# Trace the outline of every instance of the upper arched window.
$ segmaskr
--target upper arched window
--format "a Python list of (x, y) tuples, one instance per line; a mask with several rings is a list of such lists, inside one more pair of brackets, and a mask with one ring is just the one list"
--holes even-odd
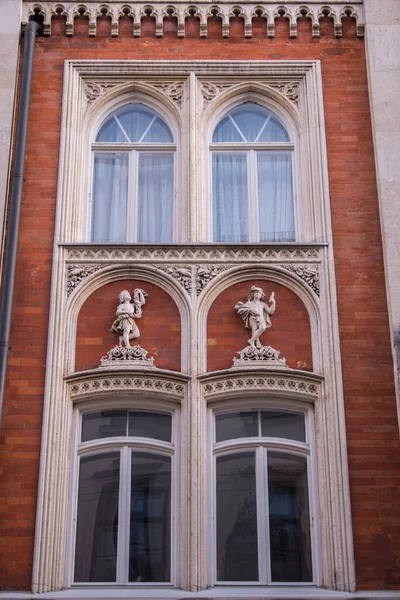
[(114, 111), (102, 124), (93, 145), (93, 176), (92, 197), (91, 240), (98, 243), (111, 242), (122, 243), (126, 242), (167, 243), (173, 241), (175, 188), (174, 181), (174, 158), (176, 148), (171, 130), (161, 115), (151, 108), (136, 101)]
[(292, 172), (292, 155), (294, 146), (284, 125), (275, 113), (253, 102), (247, 102), (230, 110), (219, 122), (214, 131), (210, 148), (212, 156), (213, 235), (215, 242), (254, 242), (291, 241), (295, 239)]

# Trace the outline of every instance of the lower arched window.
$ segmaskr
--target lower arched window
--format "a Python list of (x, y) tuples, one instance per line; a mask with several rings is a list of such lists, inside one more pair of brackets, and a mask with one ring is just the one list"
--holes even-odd
[(172, 508), (174, 495), (176, 426), (173, 414), (153, 411), (118, 409), (84, 413), (81, 418), (78, 452), (79, 468), (76, 507), (76, 526), (73, 579), (76, 584), (94, 583), (137, 584), (173, 582), (173, 553)]
[(250, 409), (216, 411), (214, 421), (213, 466), (215, 491), (213, 504), (215, 549), (212, 568), (213, 580), (216, 584), (271, 584), (316, 583), (316, 576), (313, 557), (315, 550), (315, 521), (313, 517), (315, 499), (312, 493), (313, 462), (311, 454), (312, 422), (312, 410)]

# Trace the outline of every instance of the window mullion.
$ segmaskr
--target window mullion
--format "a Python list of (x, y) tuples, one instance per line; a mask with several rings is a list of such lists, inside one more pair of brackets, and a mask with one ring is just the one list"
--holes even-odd
[(264, 497), (265, 517), (266, 519), (265, 524), (264, 537), (266, 553), (265, 555), (266, 559), (265, 561), (266, 571), (266, 581), (268, 584), (271, 583), (271, 559), (270, 536), (270, 526), (269, 503), (269, 492), (268, 469), (268, 452), (267, 448), (263, 448), (263, 463), (264, 474), (263, 478), (264, 492)]
[(117, 554), (117, 583), (122, 584), (128, 583), (129, 565), (129, 545), (130, 523), (130, 491), (131, 469), (131, 449), (126, 446), (121, 449), (120, 460), (120, 474), (118, 518), (118, 531)]
[(258, 203), (257, 167), (257, 154), (255, 150), (249, 150), (247, 158), (248, 170), (248, 178), (247, 182), (248, 196), (249, 239), (249, 242), (259, 242), (259, 226)]
[(261, 583), (266, 584), (268, 579), (267, 556), (267, 546), (266, 533), (268, 529), (267, 495), (266, 480), (266, 450), (262, 447), (258, 447), (256, 451), (256, 483), (257, 505), (257, 526), (258, 548), (258, 559), (259, 581)]

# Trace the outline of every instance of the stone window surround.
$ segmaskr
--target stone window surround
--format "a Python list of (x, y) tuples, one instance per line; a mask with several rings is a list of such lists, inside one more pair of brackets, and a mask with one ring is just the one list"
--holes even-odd
[[(63, 589), (68, 507), (68, 480), (67, 465), (72, 418), (72, 394), (69, 378), (91, 377), (73, 373), (76, 323), (81, 306), (94, 290), (108, 282), (126, 278), (142, 278), (163, 286), (178, 305), (182, 323), (182, 371), (193, 375), (188, 385), (188, 375), (160, 371), (146, 375), (146, 381), (157, 381), (163, 376), (184, 381), (186, 414), (182, 408), (183, 428), (191, 422), (191, 438), (185, 442), (187, 476), (190, 470), (190, 506), (183, 507), (183, 517), (189, 525), (182, 552), (180, 576), (183, 588), (194, 592), (207, 586), (207, 567), (205, 563), (207, 532), (201, 517), (205, 515), (206, 500), (197, 483), (205, 477), (204, 453), (206, 446), (204, 424), (207, 406), (202, 391), (204, 382), (197, 377), (205, 372), (205, 350), (198, 353), (193, 340), (204, 338), (207, 314), (212, 302), (223, 289), (237, 282), (263, 276), (288, 286), (304, 301), (311, 318), (314, 369), (325, 376), (319, 390), (316, 414), (318, 473), (323, 519), (321, 524), (322, 584), (332, 589), (354, 591), (355, 583), (340, 358), (329, 206), (320, 67), (318, 61), (247, 61), (227, 62), (114, 61), (66, 61), (60, 156), (60, 163), (49, 332), (48, 363), (53, 367), (47, 370), (33, 580), (33, 592), (43, 592)], [(137, 89), (136, 84), (126, 83), (134, 73), (143, 79), (145, 72), (151, 77), (140, 92), (150, 92), (179, 116), (182, 95), (175, 83), (184, 73), (189, 87), (196, 89), (199, 73), (210, 82), (202, 94), (210, 113), (218, 106), (218, 93), (214, 82), (223, 75), (246, 79), (260, 76), (260, 70), (270, 83), (262, 87), (276, 103), (292, 113), (311, 120), (305, 134), (313, 169), (307, 171), (317, 184), (319, 199), (310, 223), (326, 244), (292, 244), (260, 245), (256, 247), (183, 244), (167, 248), (81, 244), (58, 244), (59, 239), (76, 239), (72, 206), (67, 200), (76, 193), (74, 184), (79, 178), (79, 150), (82, 146), (82, 123), (95, 102), (99, 108), (106, 106), (110, 98)], [(88, 274), (66, 298), (65, 287), (68, 265), (76, 264), (78, 256), (85, 259)], [(268, 390), (300, 399), (303, 388), (282, 387), (278, 381), (289, 381), (296, 375), (306, 379), (319, 376), (289, 370)], [(170, 273), (172, 255), (172, 265), (182, 261), (191, 267), (194, 285), (190, 295), (184, 281)], [(226, 256), (232, 261), (231, 270), (197, 280), (196, 269), (204, 263), (226, 265)], [(318, 288), (321, 281), (321, 298), (299, 272), (311, 261), (318, 270)], [(142, 384), (137, 388), (134, 373), (125, 372), (129, 393), (143, 393)], [(195, 125), (197, 107), (191, 94), (188, 123)], [(240, 94), (254, 93), (254, 83), (241, 83)], [(234, 376), (221, 373), (208, 376), (233, 380), (241, 374), (236, 370)], [(154, 384), (149, 384), (148, 398), (162, 391)], [(271, 371), (264, 371), (258, 379), (272, 382)], [(91, 394), (100, 397), (103, 392), (96, 385)], [(144, 257), (144, 264), (138, 264), (135, 253)], [(57, 558), (52, 552), (53, 547), (62, 548)], [(263, 385), (256, 393), (264, 395), (268, 392)], [(299, 84), (296, 92), (291, 85), (295, 79)], [(84, 402), (89, 391), (84, 389), (81, 397)], [(199, 150), (190, 145), (191, 157)], [(190, 189), (191, 198), (196, 197), (196, 189)], [(232, 394), (230, 389), (225, 391), (227, 399)], [(107, 87), (107, 76), (113, 87)], [(103, 379), (111, 372), (102, 372)], [(103, 390), (109, 394), (108, 383)]]

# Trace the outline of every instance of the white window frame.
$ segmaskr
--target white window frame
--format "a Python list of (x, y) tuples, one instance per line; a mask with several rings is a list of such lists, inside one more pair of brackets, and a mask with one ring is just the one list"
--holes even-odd
[[(208, 505), (208, 520), (211, 525), (209, 533), (208, 558), (209, 585), (217, 587), (284, 587), (292, 586), (300, 587), (322, 586), (322, 570), (320, 561), (321, 551), (321, 539), (319, 517), (318, 475), (316, 458), (314, 418), (314, 408), (312, 404), (294, 400), (255, 397), (231, 400), (225, 399), (217, 402), (208, 408), (208, 465), (209, 469), (208, 486), (210, 491)], [(256, 458), (257, 524), (259, 547), (258, 561), (259, 567), (259, 582), (217, 581), (216, 571), (216, 457), (238, 452), (238, 450), (255, 450)], [(311, 559), (313, 578), (311, 582), (271, 582), (270, 565), (268, 549), (269, 529), (267, 513), (268, 490), (266, 490), (266, 480), (267, 454), (268, 450), (278, 451), (292, 455), (307, 457), (307, 468), (311, 553)], [(305, 421), (306, 443), (282, 438), (236, 438), (216, 443), (215, 438), (215, 427), (216, 415), (240, 411), (274, 410), (300, 413), (304, 415)], [(264, 503), (265, 513), (261, 510)]]
[[(117, 401), (114, 398), (88, 402), (76, 408), (73, 419), (73, 427), (71, 477), (69, 501), (71, 526), (67, 541), (67, 556), (65, 575), (65, 586), (75, 588), (111, 587), (118, 588), (170, 588), (177, 587), (179, 580), (179, 518), (180, 478), (180, 410), (176, 403), (137, 399)], [(131, 456), (132, 449), (171, 457), (171, 516), (170, 533), (171, 537), (170, 560), (170, 569), (171, 577), (169, 582), (129, 582), (129, 527), (123, 527), (123, 516), (129, 524)], [(74, 582), (75, 549), (76, 539), (80, 457), (100, 454), (112, 451), (120, 451), (119, 513), (116, 582)], [(172, 418), (171, 443), (151, 438), (133, 437), (118, 437), (100, 438), (86, 442), (80, 442), (82, 427), (82, 415), (105, 410), (109, 411), (122, 409), (155, 413), (169, 414)]]
[[(303, 222), (302, 215), (304, 208), (301, 203), (303, 197), (300, 173), (301, 166), (300, 143), (299, 131), (293, 120), (284, 108), (266, 94), (251, 91), (244, 93), (238, 94), (225, 102), (211, 113), (206, 123), (204, 143), (204, 166), (207, 184), (204, 194), (206, 200), (205, 204), (206, 224), (205, 231), (206, 241), (217, 244), (226, 242), (214, 242), (212, 156), (214, 152), (227, 152), (247, 155), (248, 230), (248, 241), (236, 243), (261, 243), (265, 244), (276, 243), (285, 243), (285, 240), (274, 242), (260, 241), (259, 235), (257, 174), (257, 160), (255, 155), (252, 160), (251, 155), (260, 152), (291, 152), (292, 185), (294, 227), (294, 242), (304, 241), (306, 234), (303, 230)], [(271, 111), (284, 125), (290, 141), (286, 142), (213, 142), (212, 140), (215, 129), (220, 121), (231, 111), (246, 103), (254, 103)]]
[[(239, 243), (271, 243), (268, 241), (260, 240), (259, 219), (258, 180), (257, 157), (260, 152), (266, 153), (277, 154), (280, 152), (290, 153), (291, 160), (292, 184), (292, 193), (294, 224), (294, 239), (288, 241), (294, 241), (298, 238), (296, 223), (295, 190), (295, 142), (293, 142), (285, 123), (283, 123), (290, 140), (289, 142), (213, 142), (212, 139), (213, 132), (211, 132), (211, 140), (209, 144), (210, 200), (211, 204), (210, 213), (210, 242), (215, 243), (221, 243), (214, 240), (213, 205), (213, 191), (212, 158), (214, 153), (218, 153), (241, 154), (246, 155), (247, 177), (248, 239), (244, 242), (236, 242)], [(232, 110), (244, 104), (255, 103), (259, 106), (269, 109), (274, 115), (278, 116), (277, 112), (268, 106), (268, 99), (263, 97), (262, 101), (247, 100), (244, 98), (242, 102), (230, 108), (220, 118), (220, 120), (229, 114)], [(275, 240), (278, 242), (284, 242), (288, 240)], [(262, 129), (268, 124), (266, 122)]]
[[(88, 169), (88, 175), (86, 180), (85, 195), (87, 199), (84, 220), (85, 225), (83, 235), (86, 241), (92, 243), (102, 243), (92, 241), (93, 192), (94, 172), (94, 153), (115, 153), (128, 154), (127, 218), (126, 229), (126, 239), (123, 243), (147, 243), (138, 241), (139, 215), (138, 187), (139, 183), (139, 172), (138, 165), (140, 152), (158, 152), (173, 153), (173, 206), (172, 239), (170, 243), (182, 242), (182, 234), (180, 223), (182, 210), (181, 203), (181, 179), (182, 167), (179, 159), (181, 155), (180, 148), (181, 131), (173, 117), (163, 104), (150, 95), (135, 92), (128, 94), (122, 94), (106, 105), (96, 116), (91, 125), (89, 135), (89, 146), (86, 158)], [(174, 142), (168, 143), (125, 143), (97, 142), (96, 138), (102, 126), (111, 115), (128, 104), (134, 104), (139, 103), (153, 110), (165, 121), (171, 132)], [(113, 244), (117, 242), (104, 242)], [(156, 244), (161, 242), (150, 242)]]

